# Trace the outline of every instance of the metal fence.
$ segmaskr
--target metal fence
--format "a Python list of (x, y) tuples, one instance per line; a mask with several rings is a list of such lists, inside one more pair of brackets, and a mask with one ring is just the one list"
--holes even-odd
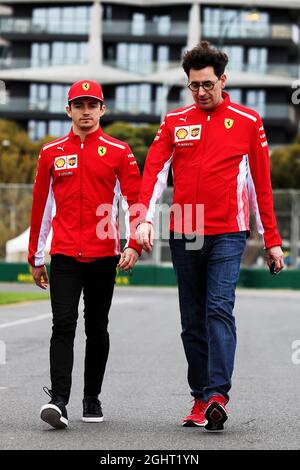
[[(6, 254), (5, 249), (7, 241), (19, 235), (28, 228), (30, 221), (30, 214), (32, 199), (32, 185), (20, 184), (0, 184), (0, 258), (5, 259)], [(285, 253), (285, 261), (288, 266), (293, 266), (300, 269), (300, 191), (292, 190), (274, 190), (274, 204), (279, 230), (283, 240), (283, 249)], [(256, 233), (254, 221), (252, 219), (251, 224), (251, 233), (243, 259), (243, 266), (259, 266), (263, 264), (264, 251), (262, 238)], [(168, 240), (161, 237), (161, 228), (157, 222), (155, 228), (158, 238), (155, 243), (153, 251), (151, 255), (143, 254), (142, 261), (155, 264), (167, 263), (171, 262)], [(160, 202), (163, 204), (171, 205), (173, 192), (172, 188), (167, 188), (164, 193)], [(24, 254), (24, 262), (26, 258)]]

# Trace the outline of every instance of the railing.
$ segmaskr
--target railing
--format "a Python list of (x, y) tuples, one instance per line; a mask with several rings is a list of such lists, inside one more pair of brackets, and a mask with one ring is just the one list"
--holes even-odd
[[(21, 98), (8, 98), (6, 104), (0, 104), (0, 112), (5, 112), (8, 116), (10, 113), (21, 112), (26, 112), (34, 114), (39, 113), (47, 113), (54, 114), (52, 113), (65, 114), (65, 110), (66, 102), (62, 101), (52, 101), (47, 99), (36, 101), (32, 101), (23, 97)], [(127, 102), (123, 104), (116, 100), (106, 100), (105, 103), (107, 107), (107, 114), (130, 114), (134, 115), (143, 114), (160, 116), (161, 108), (161, 102), (152, 102), (145, 100), (141, 100), (134, 102)], [(168, 108), (171, 109), (177, 108), (184, 105), (182, 102), (168, 102)]]
[(216, 38), (223, 43), (228, 38), (254, 38), (291, 39), (299, 43), (299, 30), (296, 25), (284, 24), (261, 24), (246, 22), (239, 24), (226, 24), (206, 23), (202, 25), (203, 31), (203, 36), (211, 38)]
[(252, 73), (264, 75), (268, 75), (281, 77), (298, 78), (300, 75), (300, 68), (298, 64), (252, 64), (232, 62), (229, 57), (229, 62), (227, 68), (227, 70), (234, 72), (239, 72)]
[[(296, 64), (249, 64), (229, 61), (227, 71), (237, 72), (254, 73), (264, 75), (269, 75), (281, 77), (300, 78), (300, 67)], [(87, 58), (83, 57), (74, 59), (69, 57), (54, 57), (50, 59), (38, 60), (22, 58), (7, 57), (5, 58), (0, 58), (0, 69), (28, 68), (33, 67), (37, 67), (41, 68), (54, 66), (67, 65), (81, 65), (87, 63)], [(104, 65), (142, 75), (147, 75), (152, 73), (159, 72), (174, 68), (180, 67), (181, 62), (179, 58), (178, 61), (162, 61), (158, 62), (150, 61), (104, 60)]]
[(68, 21), (66, 20), (54, 22), (43, 22), (25, 18), (1, 17), (0, 20), (0, 33), (4, 33), (33, 34), (40, 35), (41, 33), (54, 34), (58, 34), (87, 35), (89, 32), (89, 22), (85, 21)]
[(165, 22), (167, 23), (159, 22), (152, 22), (136, 23), (133, 21), (119, 21), (113, 20), (107, 21), (108, 20), (102, 22), (103, 34), (109, 36), (122, 35), (145, 36), (177, 36), (183, 37), (187, 36), (188, 28), (188, 22)]
[[(89, 21), (70, 21), (64, 20), (55, 22), (45, 22), (24, 18), (0, 17), (0, 33), (37, 34), (45, 33), (50, 34), (69, 34), (76, 35), (89, 34), (90, 26)], [(103, 34), (107, 36), (123, 35), (142, 36), (147, 36), (151, 35), (158, 36), (186, 36), (188, 26), (186, 22), (175, 22), (169, 23), (151, 22), (137, 23), (133, 21), (104, 20), (102, 23)]]
[[(6, 104), (0, 104), (0, 112), (4, 112), (8, 114), (18, 112), (26, 112), (35, 114), (41, 112), (61, 114), (65, 114), (65, 107), (66, 103), (63, 101), (53, 101), (48, 99), (36, 101), (32, 101), (26, 98), (18, 98), (8, 98)], [(135, 115), (142, 114), (160, 116), (162, 109), (162, 103), (159, 101), (150, 101), (142, 100), (131, 102), (127, 101), (122, 103), (120, 100), (106, 100), (107, 114), (128, 114)], [(258, 112), (262, 118), (282, 119), (286, 119), (295, 123), (296, 117), (295, 112), (293, 107), (286, 104), (259, 104), (250, 106)], [(167, 110), (178, 108), (185, 104), (179, 101), (173, 102), (169, 101), (167, 105)]]
[[(299, 29), (297, 25), (285, 24), (259, 24), (246, 22), (239, 24), (225, 24), (206, 23), (202, 24), (202, 36), (207, 37), (221, 39), (223, 43), (225, 38), (262, 38), (285, 39), (292, 39), (296, 42), (299, 42)], [(45, 33), (50, 34), (69, 34), (88, 35), (90, 28), (89, 21), (85, 20), (81, 21), (78, 20), (74, 21), (63, 19), (55, 22), (39, 21), (28, 18), (0, 17), (0, 33), (37, 34)], [(126, 35), (139, 36), (167, 36), (186, 37), (188, 30), (188, 22), (157, 22), (153, 21), (143, 22), (110, 20), (105, 20), (101, 23), (104, 36)]]
[(81, 58), (76, 58), (75, 60), (69, 57), (64, 57), (60, 58), (58, 57), (54, 57), (51, 59), (42, 59), (44, 60), (39, 59), (37, 60), (25, 58), (18, 58), (8, 57), (6, 58), (0, 58), (0, 69), (7, 69), (30, 68), (44, 68), (53, 66), (68, 65), (81, 65), (87, 63), (87, 59), (85, 57)]

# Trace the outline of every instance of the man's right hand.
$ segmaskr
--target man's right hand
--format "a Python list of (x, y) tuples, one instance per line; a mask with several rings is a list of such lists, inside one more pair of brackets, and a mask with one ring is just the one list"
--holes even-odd
[(31, 269), (32, 275), (34, 279), (36, 285), (42, 289), (47, 289), (49, 281), (48, 282), (48, 277), (47, 273), (46, 266), (42, 266), (40, 267), (32, 267)]
[(137, 243), (142, 246), (142, 247), (145, 251), (149, 253), (152, 251), (153, 246), (154, 234), (153, 225), (147, 222), (143, 222), (138, 225), (135, 235)]

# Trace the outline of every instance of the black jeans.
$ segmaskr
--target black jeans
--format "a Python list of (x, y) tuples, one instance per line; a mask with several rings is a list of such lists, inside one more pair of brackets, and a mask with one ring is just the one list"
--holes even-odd
[(82, 289), (83, 291), (85, 328), (86, 338), (84, 382), (84, 396), (97, 396), (101, 391), (102, 383), (109, 351), (108, 316), (114, 288), (117, 264), (120, 256), (100, 258), (93, 262), (85, 263), (77, 261), (73, 258), (62, 255), (52, 255), (50, 269), (50, 292), (53, 317), (52, 337), (50, 343), (50, 369), (52, 393), (64, 397), (68, 403), (71, 388), (73, 361), (73, 347), (78, 315), (78, 306)]

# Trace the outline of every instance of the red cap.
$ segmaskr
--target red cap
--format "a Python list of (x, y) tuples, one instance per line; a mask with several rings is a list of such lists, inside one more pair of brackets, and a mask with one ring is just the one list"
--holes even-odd
[(71, 85), (71, 86), (68, 93), (68, 102), (69, 102), (77, 98), (84, 97), (88, 97), (95, 98), (103, 102), (104, 99), (102, 90), (101, 85), (96, 82), (89, 80), (81, 80), (77, 82)]

